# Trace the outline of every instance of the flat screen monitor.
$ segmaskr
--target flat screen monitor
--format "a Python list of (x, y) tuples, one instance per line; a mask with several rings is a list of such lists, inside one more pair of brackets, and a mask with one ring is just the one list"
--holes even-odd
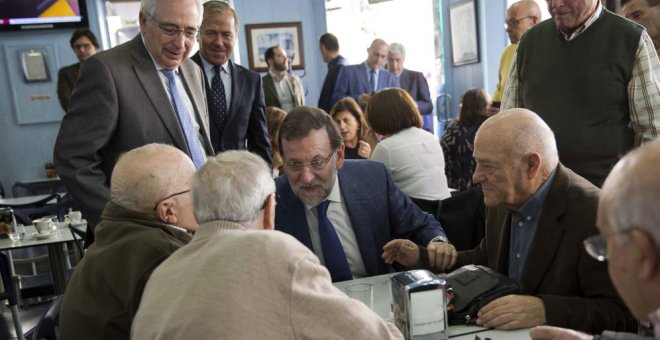
[(0, 30), (32, 30), (57, 28), (88, 27), (88, 22), (85, 0), (0, 0)]

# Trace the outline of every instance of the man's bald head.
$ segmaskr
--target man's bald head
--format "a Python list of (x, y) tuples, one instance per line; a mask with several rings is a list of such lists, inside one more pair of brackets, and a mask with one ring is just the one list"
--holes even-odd
[(153, 213), (156, 205), (159, 201), (176, 192), (189, 189), (195, 172), (195, 168), (190, 158), (180, 150), (171, 146), (162, 144), (148, 144), (125, 153), (119, 159), (113, 171), (111, 181), (111, 201), (125, 208), (143, 213)]
[(477, 165), (473, 178), (474, 182), (481, 184), (484, 195), (484, 201), (487, 206), (505, 206), (515, 211), (533, 195), (549, 176), (558, 163), (558, 157), (554, 135), (546, 123), (533, 112), (523, 109), (515, 109), (502, 112), (486, 120), (481, 126), (477, 132), (474, 145), (474, 155)]
[(371, 46), (367, 49), (368, 57), (366, 62), (369, 67), (376, 70), (379, 69), (385, 65), (389, 49), (388, 45), (383, 39), (377, 38), (372, 41)]
[(512, 43), (518, 43), (525, 31), (527, 30), (541, 21), (542, 16), (540, 8), (534, 0), (521, 0), (512, 4), (507, 11), (506, 20), (506, 31)]

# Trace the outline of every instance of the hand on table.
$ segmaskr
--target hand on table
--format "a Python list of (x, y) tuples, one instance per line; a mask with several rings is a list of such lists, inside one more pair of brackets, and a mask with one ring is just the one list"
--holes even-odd
[(366, 142), (362, 140), (359, 140), (358, 143), (359, 147), (358, 151), (358, 155), (366, 159), (369, 159), (371, 155), (371, 149), (370, 145)]
[(387, 243), (383, 248), (384, 251), (382, 257), (387, 264), (391, 264), (395, 261), (406, 267), (411, 267), (417, 264), (419, 260), (419, 248), (414, 242), (404, 239), (394, 239)]
[(583, 333), (574, 330), (556, 327), (548, 326), (538, 326), (531, 329), (529, 333), (531, 338), (534, 340), (589, 340), (593, 339), (593, 336)]
[(454, 266), (457, 260), (457, 252), (454, 246), (448, 243), (442, 242), (430, 242), (427, 247), (429, 262), (430, 267), (440, 272), (444, 272), (448, 269)]
[(494, 328), (500, 330), (510, 330), (524, 328), (528, 328), (544, 324), (546, 321), (544, 305), (542, 300), (538, 297), (518, 295), (508, 295), (494, 300), (479, 310), (476, 321), (477, 325)]

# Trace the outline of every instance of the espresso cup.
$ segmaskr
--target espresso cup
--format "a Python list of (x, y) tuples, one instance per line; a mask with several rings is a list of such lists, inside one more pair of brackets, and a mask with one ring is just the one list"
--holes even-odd
[(33, 221), (33, 224), (38, 234), (50, 233), (54, 228), (54, 222), (49, 218), (42, 218)]
[(65, 220), (73, 224), (78, 224), (80, 223), (82, 219), (82, 215), (80, 211), (72, 211), (65, 215)]

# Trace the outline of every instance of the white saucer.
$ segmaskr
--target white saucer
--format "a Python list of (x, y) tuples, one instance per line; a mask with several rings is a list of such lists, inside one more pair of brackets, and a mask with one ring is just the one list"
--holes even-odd
[(40, 240), (47, 239), (56, 235), (58, 233), (54, 231), (51, 232), (45, 233), (38, 234), (40, 233), (35, 233), (35, 236), (37, 240)]

